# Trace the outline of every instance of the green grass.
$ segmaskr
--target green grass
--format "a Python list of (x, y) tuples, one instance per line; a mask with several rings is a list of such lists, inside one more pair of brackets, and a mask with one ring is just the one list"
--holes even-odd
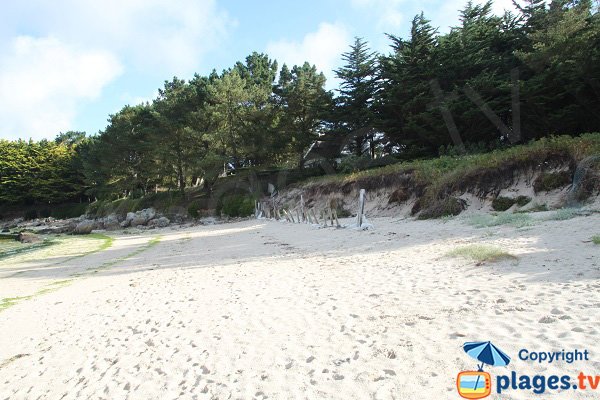
[[(580, 215), (580, 213), (577, 209), (571, 208), (565, 208), (554, 211), (536, 219), (526, 212), (489, 214), (472, 215), (468, 220), (470, 224), (478, 228), (482, 228), (506, 225), (512, 226), (518, 228), (533, 226), (544, 221), (562, 221), (571, 219)], [(544, 207), (543, 211), (548, 211)]]
[[(95, 240), (99, 240), (103, 241), (97, 248), (72, 256), (60, 262), (66, 262), (93, 254), (97, 252), (105, 250), (113, 244), (114, 238), (101, 234), (92, 234), (84, 237), (70, 238), (62, 238), (54, 240), (48, 240), (44, 242), (14, 251), (4, 256), (13, 256), (24, 252), (38, 249), (51, 245), (64, 244), (70, 241)], [(5, 298), (0, 299), (0, 312), (23, 301), (31, 299), (45, 294), (50, 293), (72, 284), (74, 279), (55, 280), (46, 285), (31, 295)], [(40, 258), (44, 258), (49, 254), (42, 254)], [(73, 274), (73, 278), (80, 276), (77, 274)]]
[[(23, 301), (32, 299), (39, 296), (56, 291), (62, 288), (70, 285), (75, 282), (76, 278), (82, 277), (85, 273), (76, 273), (71, 275), (72, 279), (57, 280), (46, 285), (31, 295), (7, 298), (0, 299), (0, 312)], [(156, 236), (150, 240), (145, 246), (115, 260), (105, 263), (91, 273), (95, 273), (102, 269), (106, 269), (117, 264), (118, 263), (135, 256), (159, 243), (161, 239), (161, 236)], [(70, 260), (103, 250), (111, 246), (114, 239), (105, 235), (96, 234), (96, 237), (89, 235), (88, 237), (92, 236), (92, 238), (106, 240), (99, 248), (81, 255), (76, 256), (68, 259)]]
[(84, 255), (86, 255), (105, 250), (112, 246), (114, 239), (113, 237), (107, 235), (95, 233), (91, 233), (93, 234), (86, 235), (86, 237), (91, 239), (102, 240), (104, 241), (102, 245), (97, 249), (89, 252)]
[(501, 213), (496, 215), (490, 214), (480, 214), (471, 216), (468, 221), (472, 225), (478, 228), (494, 227), (495, 226), (507, 225), (518, 228), (528, 227), (536, 224), (536, 220), (527, 214), (519, 213)]
[(557, 210), (546, 217), (547, 220), (554, 220), (559, 221), (568, 220), (576, 217), (580, 215), (579, 211), (577, 209), (571, 208), (565, 208)]
[(87, 273), (96, 273), (102, 270), (105, 270), (113, 266), (130, 258), (134, 257), (143, 252), (156, 245), (161, 242), (162, 236), (158, 235), (149, 240), (144, 246), (126, 255), (111, 261), (106, 262), (100, 266), (96, 268), (91, 271), (87, 271), (83, 273), (79, 273), (74, 275), (72, 275), (77, 277), (81, 276)]
[(42, 242), (38, 243), (21, 243), (15, 240), (7, 241), (9, 240), (4, 240), (0, 241), (0, 260), (8, 257), (36, 250), (54, 245), (59, 242), (49, 239), (47, 239)]
[(455, 249), (446, 254), (447, 256), (454, 257), (460, 257), (480, 262), (485, 262), (487, 261), (492, 262), (504, 259), (509, 259), (516, 260), (517, 257), (495, 246), (483, 245), (470, 245)]
[[(55, 237), (45, 238), (41, 243), (21, 243), (15, 240), (0, 240), (0, 258), (1, 259), (27, 253), (65, 243), (73, 238), (66, 237)], [(83, 257), (106, 249), (112, 246), (114, 238), (103, 234), (91, 234), (77, 238), (77, 240), (102, 240), (103, 242), (98, 248), (79, 254), (68, 259), (67, 261), (77, 258)]]
[(515, 212), (520, 213), (529, 213), (542, 212), (549, 211), (549, 207), (545, 204), (541, 204), (535, 203), (533, 205), (526, 210), (519, 210)]
[(52, 282), (44, 286), (33, 294), (25, 296), (21, 296), (8, 298), (4, 298), (0, 300), (0, 312), (8, 308), (17, 304), (22, 301), (29, 300), (42, 295), (56, 291), (60, 289), (73, 283), (73, 279), (66, 280), (61, 280)]
[(591, 238), (593, 239), (591, 239), (594, 244), (599, 245), (600, 245), (600, 235), (596, 235)]

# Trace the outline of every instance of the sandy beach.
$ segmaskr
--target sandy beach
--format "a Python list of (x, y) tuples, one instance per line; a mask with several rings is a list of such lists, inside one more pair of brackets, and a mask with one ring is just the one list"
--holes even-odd
[[(600, 374), (600, 247), (589, 241), (600, 225), (600, 214), (560, 221), (543, 221), (528, 227), (497, 226), (477, 229), (463, 217), (439, 222), (374, 217), (374, 229), (361, 231), (257, 220), (236, 223), (116, 235), (112, 247), (74, 259), (72, 254), (53, 253), (51, 257), (35, 258), (35, 252), (0, 260), (0, 297), (24, 297), (0, 313), (0, 399), (458, 399), (455, 379), (459, 371), (476, 369), (476, 362), (462, 351), (463, 342), (491, 340), (513, 358), (509, 367), (491, 368), (492, 374), (577, 375), (581, 371)], [(520, 360), (519, 350), (544, 351), (587, 349), (592, 353), (590, 361), (542, 363)], [(451, 250), (473, 244), (496, 245), (515, 257), (487, 263), (447, 256)], [(545, 398), (589, 399), (593, 391), (549, 391)], [(489, 398), (532, 399), (531, 391), (510, 390)]]

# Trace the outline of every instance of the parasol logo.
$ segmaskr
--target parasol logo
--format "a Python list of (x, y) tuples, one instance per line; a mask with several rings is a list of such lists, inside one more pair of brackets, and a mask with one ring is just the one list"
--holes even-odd
[(457, 390), (460, 396), (467, 399), (482, 399), (490, 396), (492, 389), (492, 380), (491, 375), (483, 370), (484, 365), (497, 366), (507, 366), (510, 362), (510, 357), (503, 352), (489, 341), (485, 342), (466, 342), (463, 346), (464, 351), (470, 356), (478, 361), (478, 371), (464, 371), (459, 373), (456, 380)]

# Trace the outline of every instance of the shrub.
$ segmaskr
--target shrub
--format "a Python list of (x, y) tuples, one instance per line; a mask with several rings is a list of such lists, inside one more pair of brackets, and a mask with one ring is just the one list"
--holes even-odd
[(462, 199), (454, 197), (447, 197), (447, 198), (436, 201), (424, 210), (419, 214), (418, 219), (430, 219), (459, 215), (466, 207), (466, 201)]
[(516, 200), (513, 198), (506, 197), (502, 196), (497, 196), (492, 202), (492, 208), (496, 211), (505, 211), (507, 210), (515, 204)]
[(596, 235), (592, 237), (592, 242), (597, 245), (600, 245), (600, 235)]
[(515, 204), (519, 205), (521, 207), (527, 204), (531, 201), (531, 198), (526, 196), (521, 195), (515, 198), (512, 198), (501, 196), (496, 197), (492, 202), (492, 208), (496, 211), (506, 211)]
[(521, 207), (522, 207), (530, 203), (532, 199), (530, 197), (522, 195), (519, 195), (515, 200), (517, 205)]
[(343, 158), (340, 162), (338, 168), (339, 172), (346, 174), (348, 173), (352, 173), (367, 169), (371, 160), (370, 156), (362, 156), (350, 155)]
[(231, 217), (245, 217), (253, 214), (255, 209), (255, 203), (253, 198), (249, 196), (243, 195), (237, 194), (239, 195), (227, 195), (221, 198), (221, 199), (217, 205), (217, 214), (222, 214)]
[(189, 204), (187, 209), (188, 215), (192, 218), (199, 218), (200, 216), (200, 212), (201, 206), (199, 201), (198, 200), (194, 200)]
[(59, 219), (75, 218), (80, 216), (89, 212), (89, 205), (86, 203), (77, 203), (75, 204), (66, 204), (52, 207), (51, 214), (52, 217)]
[(29, 210), (25, 211), (24, 215), (24, 219), (27, 220), (32, 220), (37, 218), (38, 216), (37, 210), (31, 209), (33, 210)]
[(566, 171), (559, 171), (561, 172), (545, 173), (541, 173), (536, 179), (533, 184), (534, 189), (536, 193), (539, 192), (546, 191), (546, 192), (565, 187), (570, 184), (572, 180), (570, 172)]
[(87, 208), (87, 214), (94, 217), (103, 217), (109, 214), (112, 209), (113, 204), (118, 202), (119, 200), (113, 202), (109, 200), (101, 200), (91, 203)]
[(87, 206), (87, 214), (89, 214), (91, 216), (96, 216), (100, 207), (100, 205), (105, 201), (99, 200), (98, 200), (91, 203)]

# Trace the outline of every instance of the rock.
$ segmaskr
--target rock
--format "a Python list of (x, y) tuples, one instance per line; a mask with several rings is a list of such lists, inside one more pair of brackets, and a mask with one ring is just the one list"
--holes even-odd
[(16, 228), (24, 221), (23, 218), (17, 218), (10, 221), (6, 222), (3, 224), (3, 228), (11, 229), (15, 229)]
[(157, 215), (156, 210), (152, 208), (148, 208), (138, 212), (137, 214), (143, 217), (144, 218), (148, 221), (149, 221), (157, 217)]
[(121, 225), (120, 226), (119, 220), (116, 214), (111, 214), (106, 217), (102, 219), (102, 224), (104, 229), (110, 231), (112, 231), (120, 229)]
[(133, 227), (141, 226), (145, 225), (148, 221), (142, 216), (138, 216), (136, 215), (132, 221), (131, 220), (130, 226)]
[(78, 234), (90, 234), (92, 231), (96, 226), (96, 222), (92, 220), (84, 220), (78, 223), (73, 231), (73, 233)]
[(200, 223), (203, 225), (214, 225), (218, 223), (218, 220), (214, 217), (208, 217), (200, 219)]
[(17, 240), (21, 242), (22, 243), (38, 243), (42, 241), (42, 239), (37, 235), (33, 233), (29, 232), (22, 232), (17, 235)]
[(148, 208), (150, 209), (146, 209), (136, 212), (134, 217), (131, 221), (130, 226), (135, 227), (141, 225), (146, 225), (150, 220), (154, 219), (156, 215), (156, 211), (152, 208)]
[(64, 233), (72, 231), (72, 229), (69, 231), (63, 226), (48, 226), (44, 227), (40, 228), (42, 229), (37, 229), (34, 231), (38, 234), (59, 234)]
[(123, 228), (129, 227), (130, 226), (132, 221), (136, 216), (136, 214), (132, 212), (128, 212), (130, 213), (127, 213), (125, 220), (120, 223), (120, 226)]
[(179, 224), (183, 223), (184, 219), (184, 217), (178, 214), (172, 214), (174, 215), (170, 215), (170, 219), (171, 223), (178, 224)]
[[(145, 226), (149, 221), (153, 220), (156, 216), (156, 211), (152, 208), (148, 208), (134, 213), (132, 212), (127, 213), (125, 220), (120, 223), (120, 228), (125, 228), (130, 226), (132, 227)], [(110, 225), (117, 226), (113, 221)]]
[(162, 228), (166, 227), (170, 224), (170, 220), (168, 218), (164, 217), (160, 217), (160, 218), (153, 219), (148, 222), (147, 226), (153, 228)]

